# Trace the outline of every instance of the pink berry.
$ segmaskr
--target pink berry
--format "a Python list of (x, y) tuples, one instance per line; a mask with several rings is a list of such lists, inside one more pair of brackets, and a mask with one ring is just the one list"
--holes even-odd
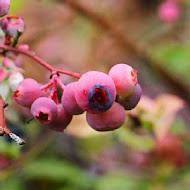
[(57, 118), (58, 112), (57, 106), (55, 102), (51, 99), (46, 97), (41, 97), (37, 99), (33, 102), (33, 103), (31, 107), (31, 112), (34, 117), (40, 122), (45, 124), (49, 124), (51, 123)]
[(9, 15), (5, 17), (4, 17), (1, 22), (1, 26), (3, 31), (4, 31), (7, 36), (11, 37), (15, 37), (19, 34), (20, 36), (24, 31), (25, 29), (25, 25), (24, 21), (21, 17), (14, 15)]
[(118, 103), (115, 102), (112, 107), (108, 110), (102, 113), (94, 114), (89, 113), (87, 112), (86, 118), (89, 125), (94, 129), (98, 131), (109, 131), (114, 130), (122, 126), (125, 120), (125, 116), (126, 116), (124, 108)]
[(10, 7), (10, 0), (0, 0), (0, 17), (1, 17), (5, 16), (8, 12)]
[(65, 111), (65, 110), (61, 104), (60, 103), (57, 107), (58, 111), (58, 114), (56, 120), (55, 120), (50, 124), (47, 126), (51, 129), (55, 131), (62, 132), (63, 132), (66, 127), (68, 126), (72, 119), (72, 115)]
[(115, 100), (116, 94), (115, 86), (113, 80), (106, 74), (101, 72), (95, 71), (90, 71), (86, 73), (85, 73), (79, 80), (75, 86), (75, 96), (77, 103), (81, 109), (90, 113), (97, 113), (105, 111), (109, 109), (113, 104)]
[(125, 109), (126, 110), (130, 110), (134, 108), (138, 103), (140, 99), (142, 94), (142, 90), (140, 85), (138, 84), (137, 84), (134, 89), (132, 93), (133, 94), (128, 95), (130, 96), (124, 97), (124, 98), (120, 96), (117, 98), (117, 102), (121, 104)]
[(33, 102), (38, 98), (40, 97), (41, 92), (40, 88), (40, 84), (38, 83), (33, 79), (27, 78), (29, 79), (25, 79), (21, 82), (19, 84), (15, 91), (14, 90), (13, 98), (16, 102), (25, 107), (30, 107)]
[(163, 2), (160, 6), (159, 5), (158, 12), (159, 16), (161, 20), (168, 22), (172, 22), (176, 21), (179, 17), (180, 13), (179, 8), (177, 4), (177, 3), (172, 2), (168, 1)]
[(74, 92), (77, 84), (79, 83), (75, 82), (72, 82), (65, 86), (64, 91), (62, 97), (62, 105), (67, 112), (73, 115), (83, 114), (82, 113), (84, 112), (79, 106), (76, 101)]
[(116, 87), (116, 91), (118, 95), (125, 96), (131, 93), (131, 92), (134, 88), (138, 82), (137, 79), (137, 71), (130, 66), (126, 64), (120, 63), (122, 64), (118, 64), (114, 66), (113, 66), (109, 72), (109, 76), (112, 78), (114, 82)]

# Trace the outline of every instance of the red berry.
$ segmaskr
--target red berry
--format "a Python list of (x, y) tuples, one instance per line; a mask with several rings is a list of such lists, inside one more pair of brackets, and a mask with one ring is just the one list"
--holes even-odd
[(13, 98), (16, 102), (25, 107), (30, 107), (33, 102), (38, 98), (40, 97), (41, 92), (40, 88), (40, 84), (38, 83), (33, 79), (27, 78), (29, 79), (25, 79), (21, 82), (19, 84), (15, 91), (14, 90)]
[(131, 95), (130, 93), (130, 95), (126, 97), (121, 97), (120, 95), (117, 99), (117, 102), (121, 104), (125, 109), (126, 110), (130, 110), (134, 108), (138, 103), (140, 99), (142, 94), (142, 90), (140, 85), (138, 84), (137, 84), (134, 89), (132, 93)]
[(1, 17), (5, 16), (8, 12), (10, 7), (10, 0), (0, 0), (0, 17)]
[(55, 120), (50, 124), (47, 126), (51, 129), (59, 132), (63, 132), (66, 127), (68, 126), (72, 119), (72, 115), (66, 112), (64, 108), (63, 108), (61, 104), (60, 103), (57, 107), (58, 111), (58, 114), (56, 120)]
[(33, 103), (31, 107), (31, 112), (34, 117), (40, 122), (45, 124), (49, 124), (54, 121), (57, 117), (58, 112), (56, 103), (51, 99), (46, 97), (41, 97), (37, 99), (36, 99)]
[(125, 120), (125, 116), (126, 116), (124, 108), (118, 103), (115, 102), (112, 107), (108, 110), (102, 113), (94, 114), (89, 113), (87, 112), (86, 118), (89, 125), (94, 129), (98, 131), (109, 131), (114, 130), (120, 127), (121, 127)]
[(95, 71), (92, 71), (85, 73), (79, 80), (75, 86), (76, 86), (75, 91), (75, 96), (77, 103), (84, 111), (88, 111), (90, 113), (97, 113), (105, 111), (109, 109), (113, 104), (115, 100), (116, 94), (115, 86), (113, 80), (106, 74), (101, 72)]
[(116, 87), (116, 91), (118, 95), (125, 96), (130, 94), (138, 82), (137, 79), (137, 71), (130, 66), (126, 64), (124, 64), (120, 63), (122, 64), (118, 64), (114, 66), (113, 66), (109, 72), (109, 76), (113, 79), (114, 82)]
[(19, 33), (20, 35), (24, 32), (25, 28), (25, 24), (24, 21), (21, 17), (14, 15), (9, 15), (5, 17), (4, 17), (1, 22), (1, 26), (3, 31), (4, 31), (7, 36), (12, 37), (16, 37)]
[(82, 113), (84, 112), (79, 106), (76, 101), (74, 91), (76, 87), (74, 86), (77, 85), (77, 82), (73, 82), (65, 86), (64, 91), (62, 97), (62, 105), (67, 112), (73, 115), (83, 114)]

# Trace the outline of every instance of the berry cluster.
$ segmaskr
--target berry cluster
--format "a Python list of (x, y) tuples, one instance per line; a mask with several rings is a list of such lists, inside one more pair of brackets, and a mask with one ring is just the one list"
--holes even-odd
[[(24, 44), (19, 45), (18, 40), (25, 30), (25, 25), (24, 21), (21, 17), (14, 15), (9, 15), (5, 16), (8, 12), (10, 4), (10, 0), (0, 0), (0, 16), (4, 16), (0, 24), (2, 30), (5, 35), (0, 37), (0, 53), (2, 56), (0, 74), (0, 88), (3, 83), (14, 92), (12, 98), (21, 106), (30, 108), (31, 113), (35, 119), (49, 128), (56, 131), (63, 131), (68, 126), (72, 119), (73, 115), (79, 115), (86, 111), (86, 118), (89, 125), (94, 129), (98, 131), (108, 131), (116, 129), (123, 125), (126, 115), (125, 110), (131, 110), (137, 105), (140, 99), (142, 91), (137, 79), (137, 71), (127, 64), (118, 64), (112, 67), (108, 74), (96, 71), (89, 71), (81, 76), (80, 74), (54, 68), (43, 60), (30, 51), (28, 46)], [(31, 58), (51, 72), (51, 76), (48, 83), (43, 85), (31, 78), (24, 79), (21, 73), (22, 71), (20, 61), (19, 53), (23, 54)], [(23, 144), (23, 140), (13, 133), (7, 128), (3, 118), (4, 117), (3, 108), (3, 101), (0, 95), (1, 114), (0, 123), (1, 134), (6, 133), (13, 139), (20, 144)], [(66, 86), (60, 81), (59, 76), (61, 74), (65, 74), (80, 79), (76, 82), (72, 82)], [(62, 98), (59, 100), (57, 93), (58, 85), (63, 91)], [(6, 98), (4, 94), (4, 99)]]
[[(94, 129), (98, 131), (107, 131), (117, 129), (124, 123), (126, 114), (125, 115), (125, 110), (129, 110), (135, 107), (140, 99), (141, 93), (141, 88), (137, 81), (137, 71), (127, 64), (118, 64), (111, 68), (108, 75), (102, 72), (94, 71), (90, 71), (82, 75), (77, 82), (73, 82), (65, 86), (60, 81), (56, 72), (47, 84), (41, 85), (32, 79), (24, 79), (18, 86), (14, 92), (13, 99), (21, 105), (25, 107), (31, 107), (31, 112), (35, 119), (42, 123), (47, 125), (50, 128), (57, 131), (63, 131), (72, 120), (72, 116), (82, 114), (85, 110), (88, 124)], [(60, 104), (57, 95), (57, 84), (63, 89), (63, 93)]]

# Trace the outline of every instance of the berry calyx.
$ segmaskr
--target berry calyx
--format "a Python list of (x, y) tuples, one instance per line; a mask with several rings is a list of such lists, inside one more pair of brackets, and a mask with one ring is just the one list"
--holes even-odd
[(31, 107), (31, 112), (34, 117), (35, 118), (40, 122), (45, 124), (49, 124), (54, 121), (57, 117), (58, 112), (56, 103), (52, 100), (49, 98), (45, 97), (41, 97), (37, 99), (36, 99), (33, 103)]
[(77, 103), (81, 109), (82, 108), (84, 111), (88, 111), (90, 113), (96, 113), (105, 111), (109, 109), (113, 104), (115, 100), (116, 95), (116, 91), (114, 83), (112, 79), (106, 74), (102, 72), (94, 71), (90, 71), (82, 75), (82, 76), (77, 83), (75, 91), (75, 96)]

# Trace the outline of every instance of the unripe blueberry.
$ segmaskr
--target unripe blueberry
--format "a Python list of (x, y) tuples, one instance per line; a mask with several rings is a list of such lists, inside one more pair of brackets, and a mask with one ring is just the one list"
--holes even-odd
[(172, 22), (176, 21), (179, 17), (180, 13), (179, 6), (176, 4), (178, 3), (167, 1), (162, 3), (161, 4), (158, 9), (158, 13), (161, 20), (168, 22)]
[(40, 122), (45, 124), (49, 124), (54, 121), (57, 117), (58, 112), (56, 103), (51, 99), (46, 97), (41, 97), (37, 99), (36, 99), (33, 103), (31, 107), (31, 112), (34, 117)]
[(77, 82), (72, 82), (65, 86), (63, 93), (61, 102), (62, 104), (62, 105), (67, 112), (73, 115), (83, 114), (82, 113), (84, 112), (79, 106), (76, 101), (74, 92), (76, 87), (75, 85), (77, 85)]
[(1, 22), (1, 26), (3, 31), (4, 31), (6, 35), (12, 37), (16, 37), (19, 33), (20, 35), (24, 32), (25, 28), (25, 24), (24, 21), (21, 17), (14, 15), (9, 15), (5, 17), (4, 17)]
[(23, 75), (18, 71), (13, 71), (15, 72), (11, 72), (9, 76), (8, 82), (11, 89), (12, 90), (14, 91), (14, 89), (15, 91), (21, 81), (25, 80), (24, 79)]
[(93, 114), (87, 112), (86, 118), (89, 125), (94, 129), (98, 131), (111, 131), (116, 129), (122, 126), (125, 120), (125, 116), (126, 116), (124, 108), (118, 103), (116, 101), (112, 106), (111, 108), (104, 112), (103, 113)]
[(55, 130), (53, 131), (63, 132), (66, 127), (68, 126), (72, 119), (72, 115), (65, 111), (65, 110), (61, 104), (60, 103), (57, 107), (58, 111), (58, 114), (56, 120), (54, 120), (51, 124), (47, 125), (50, 129)]
[(25, 107), (30, 107), (33, 102), (38, 98), (39, 98), (41, 94), (40, 86), (41, 85), (34, 80), (35, 79), (28, 78), (26, 79), (25, 79), (21, 82), (19, 84), (16, 90), (14, 91), (13, 98), (16, 102)]
[(77, 103), (84, 111), (88, 111), (90, 113), (97, 113), (105, 111), (109, 109), (113, 104), (115, 100), (116, 95), (116, 91), (114, 83), (112, 79), (106, 74), (101, 72), (95, 71), (90, 71), (82, 75), (82, 76), (79, 80), (75, 86), (76, 86), (75, 91), (75, 96)]
[(126, 64), (120, 63), (122, 64), (118, 64), (112, 67), (109, 72), (109, 76), (113, 79), (114, 82), (116, 87), (116, 91), (118, 95), (125, 96), (131, 93), (134, 88), (138, 82), (137, 79), (137, 71), (130, 66)]
[(130, 93), (130, 95), (126, 97), (121, 97), (120, 95), (117, 99), (117, 102), (121, 104), (125, 109), (126, 110), (130, 110), (134, 108), (138, 103), (140, 99), (142, 94), (142, 90), (140, 85), (138, 84), (137, 84), (134, 89), (132, 93), (131, 95)]
[(8, 12), (10, 7), (10, 0), (0, 0), (0, 17), (1, 17), (5, 16)]

